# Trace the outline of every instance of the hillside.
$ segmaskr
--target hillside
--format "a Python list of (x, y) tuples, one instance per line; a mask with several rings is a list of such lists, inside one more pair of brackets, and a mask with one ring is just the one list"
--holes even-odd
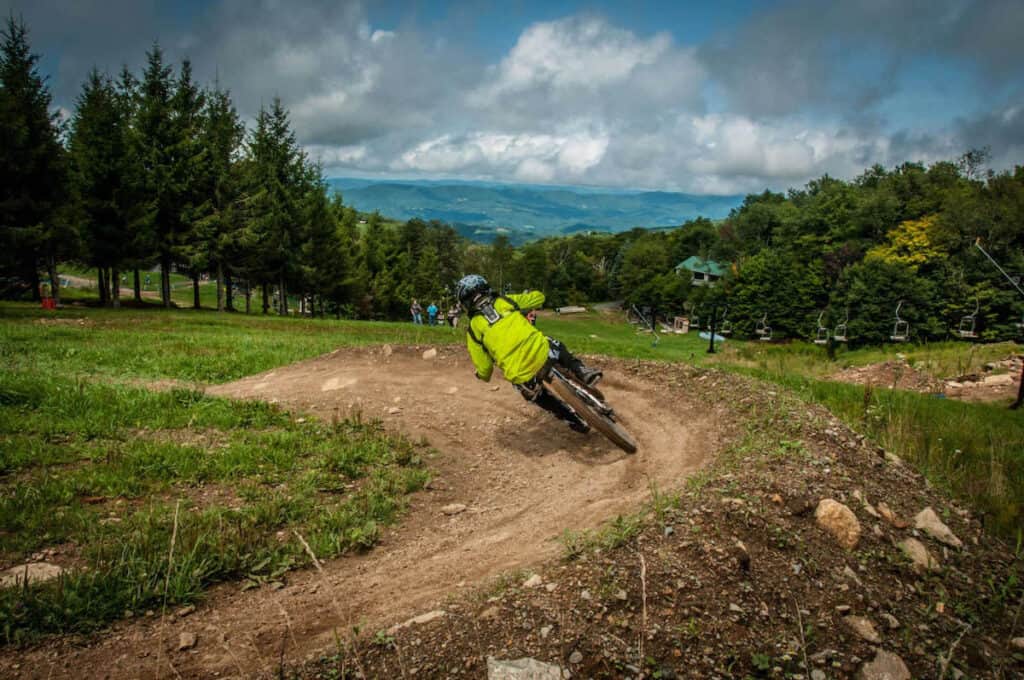
[(623, 231), (637, 226), (654, 227), (676, 225), (700, 216), (716, 219), (723, 218), (742, 201), (742, 196), (707, 196), (666, 192), (602, 191), (586, 188), (465, 182), (403, 181), (375, 182), (342, 178), (329, 179), (330, 187), (342, 193), (345, 203), (365, 212), (379, 211), (383, 215), (401, 220), (419, 218), (450, 223), (464, 235), (476, 240), (489, 241), (499, 230), (506, 230), (515, 243), (534, 237), (568, 234), (584, 231)]

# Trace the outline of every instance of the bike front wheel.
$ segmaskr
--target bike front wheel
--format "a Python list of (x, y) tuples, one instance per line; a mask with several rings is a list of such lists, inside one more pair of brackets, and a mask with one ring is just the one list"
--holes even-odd
[(578, 416), (624, 451), (631, 454), (637, 452), (637, 444), (631, 435), (617, 422), (599, 411), (579, 396), (574, 388), (562, 378), (555, 375), (548, 384), (554, 394), (573, 409)]

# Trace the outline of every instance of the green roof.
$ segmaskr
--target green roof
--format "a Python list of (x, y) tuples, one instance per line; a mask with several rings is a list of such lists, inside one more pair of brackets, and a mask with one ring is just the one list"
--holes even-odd
[(693, 272), (697, 271), (719, 277), (724, 276), (729, 265), (723, 265), (711, 260), (706, 260), (697, 256), (691, 256), (676, 266), (676, 270), (684, 269)]

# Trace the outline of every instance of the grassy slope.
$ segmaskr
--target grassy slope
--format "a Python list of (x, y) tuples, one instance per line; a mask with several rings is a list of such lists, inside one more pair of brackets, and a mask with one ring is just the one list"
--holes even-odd
[[(326, 557), (374, 544), (382, 527), (395, 521), (404, 506), (404, 495), (423, 486), (422, 447), (382, 431), (377, 423), (307, 423), (268, 405), (216, 399), (184, 387), (156, 393), (136, 384), (139, 379), (170, 379), (194, 382), (219, 382), (313, 356), (345, 344), (451, 339), (446, 330), (388, 324), (353, 324), (192, 312), (69, 310), (47, 315), (26, 304), (0, 306), (0, 566), (19, 564), (46, 550), (56, 550), (57, 562), (83, 567), (58, 583), (38, 588), (0, 590), (0, 633), (9, 643), (27, 640), (44, 633), (90, 630), (124, 614), (195, 600), (209, 583), (242, 577), (252, 585), (276, 579), (291, 566), (307, 563), (308, 555), (293, 531), (303, 534), (318, 557)], [(175, 544), (173, 562), (168, 556), (173, 535)]]
[[(111, 559), (110, 550), (127, 531), (144, 538), (145, 555), (126, 554), (113, 582), (70, 581), (47, 602), (4, 600), (8, 640), (41, 631), (85, 629), (130, 609), (195, 598), (206, 582), (248, 574), (257, 579), (273, 578), (284, 566), (306, 559), (293, 540), (279, 551), (271, 537), (284, 528), (300, 528), (314, 536), (315, 549), (327, 556), (364, 543), (361, 536), (394, 516), (391, 499), (423, 482), (415, 451), (368, 426), (301, 424), (272, 409), (210, 399), (184, 389), (157, 395), (122, 382), (133, 379), (172, 379), (200, 383), (222, 382), (323, 353), (344, 344), (461, 342), (461, 331), (399, 323), (346, 322), (159, 310), (69, 310), (47, 315), (29, 305), (1, 305), (0, 310), (0, 436), (4, 443), (0, 546), (9, 561), (66, 538), (82, 548), (83, 560), (93, 564)], [(766, 346), (726, 343), (737, 348), (709, 357), (696, 335), (652, 337), (596, 314), (541, 318), (542, 330), (565, 341), (574, 352), (715, 364), (782, 384), (806, 399), (824, 403), (847, 422), (920, 467), (932, 479), (971, 501), (1005, 534), (1019, 530), (1024, 491), (1024, 417), (999, 406), (960, 403), (902, 391), (874, 390), (820, 380), (834, 368), (814, 345)], [(300, 502), (313, 491), (331, 496), (330, 478), (364, 489), (363, 479), (377, 480), (377, 470), (391, 471), (381, 483), (386, 492), (356, 499), (361, 512), (350, 541), (331, 545), (332, 529), (318, 530), (310, 504)], [(193, 568), (165, 588), (151, 574), (167, 574), (165, 555), (173, 514), (170, 499), (189, 495), (205, 485), (232, 490), (234, 498), (195, 506), (181, 540), (192, 542)], [(1012, 348), (951, 345), (909, 350), (915, 361), (938, 372), (1004, 355)], [(879, 361), (879, 349), (842, 354), (841, 365)], [(283, 498), (255, 493), (269, 483), (283, 484)], [(151, 575), (147, 586), (125, 590), (117, 583), (136, 583), (140, 573)], [(211, 535), (212, 526), (224, 527), (224, 513), (233, 518), (227, 535)], [(197, 455), (212, 445), (225, 452), (215, 461)], [(113, 604), (95, 612), (96, 588)], [(129, 515), (110, 503), (131, 500)], [(122, 521), (98, 524), (97, 519), (111, 514)], [(228, 556), (211, 567), (209, 553)], [(63, 609), (80, 612), (73, 617), (56, 614)], [(303, 446), (310, 441), (327, 442), (321, 447)], [(253, 542), (234, 543), (241, 535)]]

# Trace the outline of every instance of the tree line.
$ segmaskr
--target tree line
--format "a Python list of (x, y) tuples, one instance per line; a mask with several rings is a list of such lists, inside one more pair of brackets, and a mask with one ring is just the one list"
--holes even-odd
[(217, 309), (232, 310), (242, 306), (249, 312), (254, 289), (260, 292), (264, 313), (273, 299), (278, 313), (288, 314), (289, 298), (308, 301), (313, 313), (390, 319), (407, 310), (410, 297), (440, 298), (457, 278), (464, 244), (449, 226), (415, 219), (404, 225), (389, 224), (378, 215), (361, 215), (328, 190), (319, 165), (303, 152), (290, 125), (288, 112), (277, 97), (259, 111), (251, 130), (243, 124), (227, 90), (217, 83), (207, 88), (196, 83), (189, 60), (173, 69), (157, 44), (147, 53), (144, 71), (136, 75), (126, 67), (114, 77), (94, 69), (84, 83), (69, 121), (52, 114), (50, 93), (37, 68), (38, 56), (31, 52), (24, 23), (8, 18), (0, 47), (0, 280), (4, 294), (38, 296), (41, 281), (48, 281), (55, 295), (60, 295), (58, 264), (72, 261), (96, 269), (101, 304), (120, 306), (122, 276), (131, 272), (134, 300), (142, 301), (140, 272), (159, 267), (161, 304), (170, 307), (172, 270), (192, 278), (194, 306), (199, 307), (200, 280), (207, 276), (217, 281)]
[[(815, 338), (819, 319), (830, 330), (849, 317), (848, 336), (852, 344), (877, 344), (891, 339), (897, 305), (914, 341), (929, 341), (956, 336), (961, 321), (975, 313), (975, 331), (982, 340), (1020, 338), (1024, 299), (975, 245), (977, 241), (1018, 282), (1024, 271), (1024, 166), (998, 173), (985, 169), (987, 150), (971, 150), (958, 159), (926, 164), (908, 162), (891, 169), (875, 165), (850, 182), (824, 176), (785, 194), (768, 191), (750, 195), (724, 220), (694, 219), (673, 230), (635, 230), (618, 234), (585, 234), (532, 242), (514, 251), (505, 243), (495, 242), (490, 260), (504, 263), (504, 278), (514, 287), (544, 288), (555, 305), (615, 298), (665, 316), (686, 315), (706, 326), (713, 309), (720, 320), (724, 312), (738, 335), (755, 338), (756, 324), (766, 316), (776, 338)], [(717, 286), (694, 285), (689, 272), (676, 270), (677, 265), (692, 255), (724, 265), (726, 273)]]
[[(62, 122), (50, 112), (51, 100), (22, 23), (11, 18), (6, 23), (0, 55), (0, 292), (37, 294), (41, 274), (56, 287), (58, 263), (71, 261), (97, 268), (101, 302), (118, 305), (121, 273), (132, 273), (134, 299), (141, 300), (139, 271), (159, 267), (162, 303), (171, 306), (170, 274), (173, 269), (192, 278), (195, 306), (199, 306), (199, 280), (206, 275), (217, 281), (218, 309), (250, 309), (253, 292), (259, 290), (264, 312), (288, 313), (289, 297), (309, 301), (312, 314), (388, 319), (405, 317), (412, 299), (450, 304), (454, 282), (465, 272), (481, 272), (500, 290), (542, 289), (550, 306), (613, 299), (656, 310), (664, 317), (681, 314), (704, 319), (725, 312), (739, 335), (753, 336), (756, 322), (765, 316), (777, 337), (813, 338), (819, 317), (830, 328), (847, 317), (851, 344), (879, 343), (888, 339), (898, 304), (915, 340), (942, 339), (977, 307), (976, 330), (982, 339), (1006, 339), (1020, 334), (1022, 304), (1017, 294), (974, 245), (978, 239), (1012, 276), (1024, 273), (1024, 167), (997, 173), (986, 170), (986, 151), (970, 151), (957, 160), (870, 168), (850, 182), (824, 176), (790, 192), (752, 194), (724, 220), (694, 219), (677, 228), (548, 238), (515, 247), (502, 235), (489, 245), (468, 242), (447, 225), (415, 219), (403, 224), (356, 212), (328, 189), (320, 167), (302, 151), (280, 99), (261, 109), (250, 130), (241, 121), (226, 88), (198, 86), (188, 60), (173, 69), (156, 45), (148, 52), (144, 71), (137, 75), (124, 68), (115, 78), (94, 70), (83, 85), (70, 120)], [(718, 286), (697, 286), (676, 265), (693, 255), (722, 264), (727, 273)]]

